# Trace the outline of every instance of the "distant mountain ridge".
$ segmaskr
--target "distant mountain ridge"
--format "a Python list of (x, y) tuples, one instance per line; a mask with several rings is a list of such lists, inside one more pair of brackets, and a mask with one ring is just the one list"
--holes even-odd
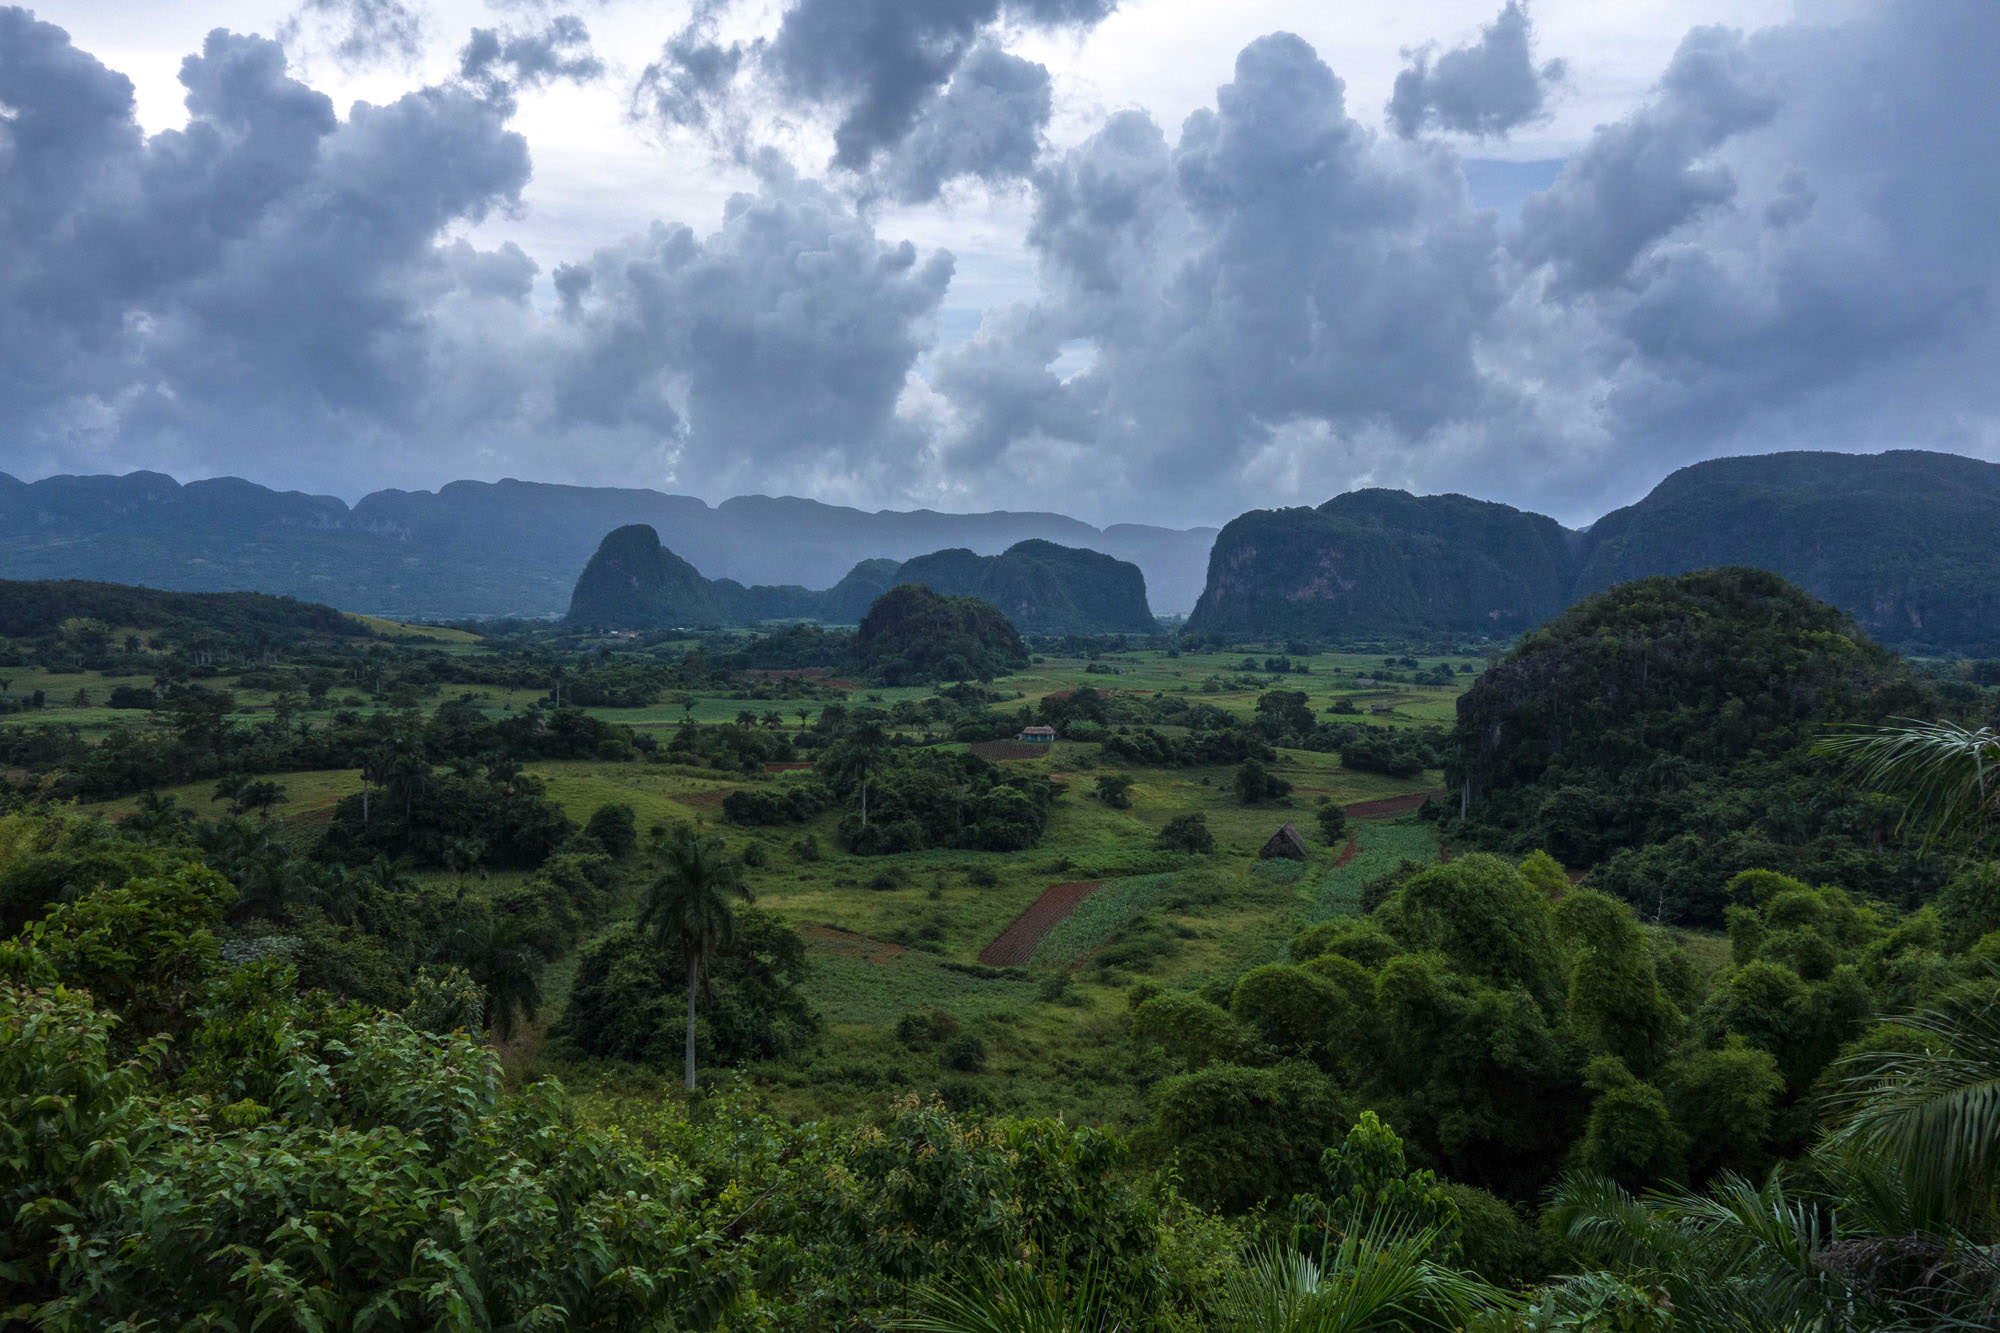
[(1147, 605), (1145, 579), (1137, 566), (1097, 552), (1034, 539), (1017, 543), (997, 556), (982, 556), (964, 547), (938, 551), (903, 562), (876, 560), (860, 562), (832, 588), (818, 592), (794, 585), (743, 585), (732, 580), (708, 580), (665, 544), (652, 526), (632, 523), (608, 533), (576, 582), (566, 619), (581, 627), (637, 629), (737, 625), (780, 619), (808, 619), (834, 623), (860, 623), (880, 597), (894, 587), (915, 584), (947, 597), (976, 599), (999, 610), (1022, 633), (1052, 634), (1155, 633), (1158, 627)]
[(1316, 508), (1251, 511), (1226, 525), (1214, 543), (1206, 586), (1188, 625), (1190, 631), (1252, 636), (1357, 637), (1410, 634), (1510, 634), (1547, 621), (1587, 594), (1637, 578), (1731, 565), (1769, 570), (1848, 614), (1880, 642), (1905, 648), (2000, 655), (2000, 465), (1938, 452), (1892, 451), (1874, 455), (1798, 452), (1710, 460), (1677, 470), (1639, 502), (1606, 515), (1584, 532), (1563, 529), (1551, 518), (1459, 495), (1417, 497), (1399, 491), (1352, 491)]
[(561, 615), (568, 603), (576, 577), (607, 532), (637, 522), (655, 527), (669, 546), (710, 579), (771, 587), (808, 585), (873, 558), (897, 561), (955, 546), (993, 556), (1028, 538), (1086, 547), (1140, 564), (1161, 606), (1184, 611), (1199, 594), (1214, 529), (1177, 530), (1125, 524), (1103, 529), (1054, 513), (998, 511), (960, 515), (925, 510), (868, 512), (798, 498), (741, 496), (712, 507), (700, 499), (649, 490), (574, 486), (516, 481), (449, 483), (435, 492), (387, 490), (371, 493), (350, 507), (338, 498), (274, 490), (232, 477), (182, 483), (157, 472), (117, 476), (61, 476), (28, 483), (0, 472), (0, 577), (20, 579), (80, 578), (189, 591), (253, 590), (288, 595), (396, 618)]

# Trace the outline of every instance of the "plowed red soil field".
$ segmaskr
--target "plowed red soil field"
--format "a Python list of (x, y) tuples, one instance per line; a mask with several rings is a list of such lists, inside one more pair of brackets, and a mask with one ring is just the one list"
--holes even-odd
[(1050, 929), (1067, 916), (1081, 900), (1100, 887), (1102, 881), (1083, 881), (1055, 885), (1048, 889), (979, 955), (979, 961), (989, 966), (1022, 966), (1030, 960), (1037, 946)]
[(800, 931), (804, 937), (831, 952), (873, 963), (881, 964), (906, 951), (904, 946), (887, 941), (879, 940), (835, 927), (823, 925), (808, 925)]
[(1435, 796), (1442, 799), (1444, 793), (1415, 793), (1360, 802), (1344, 806), (1344, 813), (1350, 818), (1372, 818), (1404, 813), (1417, 809), (1425, 800)]

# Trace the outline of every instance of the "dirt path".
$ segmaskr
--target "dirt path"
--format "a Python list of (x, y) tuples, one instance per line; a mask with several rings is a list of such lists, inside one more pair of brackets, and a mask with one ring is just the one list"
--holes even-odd
[(979, 961), (989, 966), (1020, 966), (1029, 962), (1036, 948), (1049, 931), (1072, 911), (1079, 902), (1101, 886), (1101, 881), (1083, 881), (1055, 885), (1048, 889), (992, 942), (979, 954)]
[(1336, 869), (1343, 867), (1353, 860), (1359, 850), (1358, 840), (1350, 838), (1332, 867)]
[(801, 929), (801, 934), (810, 942), (830, 952), (876, 964), (882, 964), (906, 951), (905, 946), (877, 939), (828, 925), (809, 925)]
[(1444, 793), (1413, 793), (1404, 795), (1359, 802), (1341, 807), (1348, 818), (1376, 818), (1409, 812), (1419, 808), (1426, 799), (1437, 798), (1442, 799)]

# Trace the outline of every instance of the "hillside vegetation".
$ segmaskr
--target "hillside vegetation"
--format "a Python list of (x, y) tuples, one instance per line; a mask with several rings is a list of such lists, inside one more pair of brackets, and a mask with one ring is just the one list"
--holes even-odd
[[(1846, 618), (1765, 572), (1730, 568), (1619, 585), (1489, 658), (1462, 641), (1215, 644), (1192, 636), (1036, 639), (1032, 657), (998, 609), (910, 584), (887, 590), (852, 635), (807, 624), (752, 635), (501, 624), (480, 638), (106, 636), (85, 616), (0, 641), (0, 1148), (0, 1310), (23, 1327), (507, 1328), (1252, 1333), (1321, 1328), (1536, 1333), (1992, 1328), (2000, 1206), (1998, 1056), (2000, 905), (1992, 664), (1908, 664), (1867, 642)], [(1839, 754), (1814, 741), (1883, 712), (1943, 725), (1849, 732)], [(1460, 822), (1442, 768), (1473, 798)]]
[(1595, 877), (1672, 922), (1720, 926), (1725, 882), (1737, 871), (1764, 867), (1814, 879), (1834, 877), (1886, 899), (1908, 901), (1936, 875), (1886, 838), (1894, 818), (1860, 793), (1831, 787), (1811, 745), (1830, 727), (1936, 713), (1949, 706), (1916, 684), (1902, 660), (1861, 636), (1851, 619), (1764, 570), (1727, 568), (1635, 581), (1586, 599), (1525, 638), (1463, 695), (1445, 770), (1461, 809), (1463, 835), (1520, 852), (1543, 847), (1572, 865), (1601, 867)]
[(832, 588), (821, 592), (798, 587), (743, 586), (729, 580), (710, 581), (662, 544), (655, 529), (642, 524), (625, 526), (607, 535), (578, 580), (567, 617), (570, 624), (584, 628), (647, 629), (753, 624), (768, 620), (815, 620), (833, 624), (855, 624), (880, 595), (899, 584), (918, 584), (955, 597), (975, 597), (1000, 609), (1020, 632), (1047, 635), (1133, 633), (1151, 636), (1159, 630), (1147, 606), (1144, 577), (1136, 566), (1096, 552), (1036, 541), (1019, 543), (997, 556), (981, 556), (965, 547), (936, 552), (902, 563), (880, 559), (860, 562)]
[(1539, 622), (1563, 606), (1570, 583), (1569, 535), (1551, 519), (1458, 495), (1415, 497), (1398, 491), (1362, 490), (1338, 496), (1318, 508), (1257, 511), (1234, 520), (1219, 534), (1211, 556), (1209, 582), (1188, 624), (1188, 632), (1229, 636), (1423, 634), (1512, 635)]
[(1791, 453), (1708, 461), (1676, 471), (1638, 503), (1607, 515), (1584, 532), (1565, 532), (1552, 519), (1457, 495), (1419, 497), (1371, 489), (1342, 495), (1315, 509), (1253, 511), (1228, 523), (1214, 543), (1206, 586), (1189, 630), (1237, 635), (1351, 636), (1382, 633), (1509, 634), (1531, 627), (1587, 594), (1636, 578), (1735, 564), (1775, 572), (1853, 617), (1862, 630), (1884, 642), (1929, 651), (2000, 655), (2000, 544), (1994, 543), (1992, 517), (2000, 503), (2000, 465), (1943, 454), (1902, 451), (1873, 455)]

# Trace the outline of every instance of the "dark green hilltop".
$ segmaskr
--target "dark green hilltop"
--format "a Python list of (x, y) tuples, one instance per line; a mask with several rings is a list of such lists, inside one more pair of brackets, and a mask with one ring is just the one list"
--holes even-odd
[(737, 625), (789, 618), (847, 625), (860, 622), (881, 595), (899, 584), (916, 584), (953, 598), (975, 598), (999, 610), (1020, 632), (1041, 634), (1156, 633), (1157, 625), (1147, 605), (1144, 577), (1135, 565), (1095, 552), (1038, 540), (1023, 541), (994, 557), (957, 547), (904, 562), (877, 558), (859, 563), (834, 587), (820, 592), (795, 586), (745, 586), (730, 580), (709, 580), (665, 546), (652, 526), (633, 523), (609, 533), (577, 581), (567, 618), (572, 625), (613, 630)]
[(1530, 628), (1566, 606), (1573, 581), (1573, 536), (1550, 518), (1459, 495), (1416, 497), (1400, 491), (1369, 489), (1339, 495), (1319, 507), (1253, 511), (1225, 525), (1211, 554), (1208, 584), (1189, 622), (1189, 631), (1244, 638), (1267, 635), (1355, 636), (1382, 633), (1460, 633), (1505, 636)]
[(1226, 525), (1211, 552), (1207, 586), (1189, 622), (1189, 631), (1243, 637), (1284, 634), (1347, 638), (1377, 634), (1511, 635), (1540, 624), (1588, 594), (1634, 579), (1725, 565), (1773, 571), (1853, 618), (1862, 631), (1885, 643), (1913, 650), (1993, 655), (2000, 639), (2000, 465), (1942, 453), (1896, 451), (1873, 455), (1804, 452), (1712, 460), (1676, 471), (1638, 503), (1607, 515), (1585, 531), (1567, 531), (1550, 518), (1459, 495), (1419, 496), (1369, 489), (1339, 496), (1318, 507), (1252, 511)]

